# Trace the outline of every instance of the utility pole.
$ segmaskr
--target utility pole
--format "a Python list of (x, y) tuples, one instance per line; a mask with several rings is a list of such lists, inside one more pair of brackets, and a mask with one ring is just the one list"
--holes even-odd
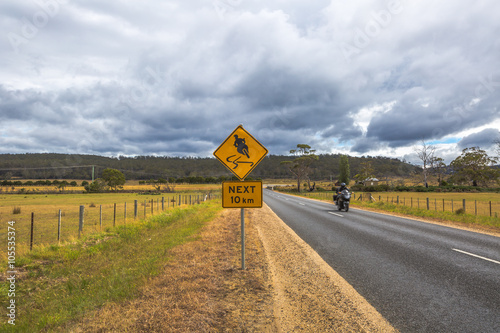
[(92, 182), (94, 182), (94, 167), (96, 166), (92, 165)]

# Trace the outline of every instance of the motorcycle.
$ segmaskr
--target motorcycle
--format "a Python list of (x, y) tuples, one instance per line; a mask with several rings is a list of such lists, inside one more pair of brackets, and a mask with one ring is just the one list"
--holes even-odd
[(348, 212), (349, 208), (351, 194), (348, 189), (344, 189), (339, 193), (337, 197), (336, 204), (338, 208), (339, 211), (343, 209), (347, 212)]

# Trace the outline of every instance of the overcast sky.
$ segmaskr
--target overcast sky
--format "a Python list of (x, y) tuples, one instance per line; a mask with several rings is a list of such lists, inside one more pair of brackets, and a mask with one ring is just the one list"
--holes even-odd
[(496, 0), (387, 1), (367, 0), (214, 0), (196, 1), (164, 0), (134, 1), (60, 0), (2, 0), (0, 6), (0, 153), (52, 152), (94, 154), (109, 156), (130, 155), (209, 156), (240, 123), (273, 154), (285, 154), (299, 143), (309, 144), (320, 153), (345, 153), (355, 156), (391, 156), (418, 163), (414, 148), (424, 141), (437, 147), (437, 153), (449, 163), (466, 147), (479, 146), (494, 155), (492, 141), (500, 136), (500, 2)]

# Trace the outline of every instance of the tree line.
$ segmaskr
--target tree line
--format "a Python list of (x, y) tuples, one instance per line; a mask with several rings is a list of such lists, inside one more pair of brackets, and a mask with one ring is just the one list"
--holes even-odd
[[(429, 174), (437, 176), (439, 187), (446, 186), (453, 188), (457, 186), (488, 187), (493, 184), (500, 185), (500, 168), (494, 164), (498, 162), (499, 158), (489, 155), (479, 147), (471, 147), (463, 149), (462, 154), (456, 158), (447, 166), (442, 158), (437, 155), (435, 146), (430, 145), (422, 140), (422, 146), (414, 148), (417, 156), (423, 163), (422, 169), (424, 188), (429, 188), (428, 179)], [(297, 191), (301, 193), (301, 181), (306, 181), (309, 192), (315, 190), (315, 185), (311, 186), (310, 176), (313, 172), (313, 166), (319, 159), (314, 150), (308, 144), (297, 144), (296, 149), (290, 150), (290, 154), (296, 158), (280, 162), (297, 180)], [(362, 160), (354, 177), (356, 187), (363, 186), (377, 182), (375, 168), (370, 160)], [(339, 173), (337, 184), (345, 185), (350, 183), (351, 177), (350, 157), (342, 155), (339, 160)], [(495, 143), (500, 156), (500, 139)], [(406, 186), (402, 191), (409, 190)], [(380, 185), (377, 189), (383, 191)], [(444, 175), (448, 176), (446, 181)]]
[[(44, 153), (29, 154), (0, 154), (0, 180), (30, 179), (35, 180), (60, 179), (60, 180), (69, 179), (92, 180), (92, 171), (94, 171), (94, 179), (100, 178), (105, 169), (115, 169), (121, 171), (125, 176), (127, 180), (173, 179), (177, 181), (183, 179), (190, 183), (194, 178), (201, 177), (210, 182), (221, 177), (230, 178), (234, 175), (215, 158), (181, 157), (156, 156), (110, 157), (91, 155)], [(421, 172), (421, 168), (396, 158), (365, 156), (367, 157), (349, 157), (351, 171), (355, 173), (360, 172), (363, 162), (370, 161), (378, 177), (405, 176)], [(275, 155), (267, 155), (252, 172), (250, 176), (255, 179), (288, 179), (292, 176), (287, 168), (283, 166), (281, 162), (289, 160), (291, 156)], [(320, 154), (315, 162), (311, 165), (309, 177), (315, 181), (337, 179), (339, 174), (339, 162), (341, 155), (337, 154)]]

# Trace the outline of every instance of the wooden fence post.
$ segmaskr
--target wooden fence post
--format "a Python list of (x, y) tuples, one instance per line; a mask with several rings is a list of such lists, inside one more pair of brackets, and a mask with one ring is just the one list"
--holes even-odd
[(114, 210), (113, 223), (113, 227), (115, 227), (116, 223), (116, 203), (114, 203)]
[(100, 205), (99, 217), (99, 221), (100, 229), (102, 229), (102, 205)]
[(136, 200), (134, 200), (134, 219), (137, 219), (138, 215), (138, 201)]
[(165, 199), (166, 198), (162, 197), (162, 211), (166, 210), (165, 209)]
[(32, 212), (31, 215), (31, 228), (30, 245), (30, 251), (31, 251), (33, 247), (34, 231), (34, 212)]
[(492, 217), (492, 205), (491, 201), (489, 201), (489, 205), (490, 217)]
[(60, 242), (61, 230), (61, 209), (59, 209), (58, 220), (58, 243)]
[(81, 236), (81, 232), (83, 231), (84, 219), (84, 206), (82, 205), (80, 206), (79, 219), (79, 233), (78, 237), (80, 238)]
[(463, 199), (463, 208), (465, 214), (466, 211), (466, 199)]
[(126, 224), (127, 214), (127, 204), (125, 201), (124, 206), (124, 224)]
[(426, 198), (427, 210), (431, 209), (429, 207), (429, 198)]

